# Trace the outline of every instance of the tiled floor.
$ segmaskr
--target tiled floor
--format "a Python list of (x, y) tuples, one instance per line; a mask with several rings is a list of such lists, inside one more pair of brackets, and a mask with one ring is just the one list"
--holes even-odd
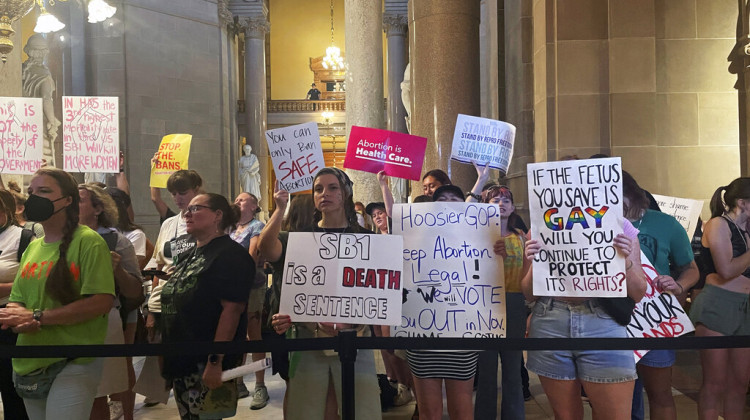
[[(678, 360), (673, 373), (673, 392), (678, 412), (676, 417), (680, 420), (691, 420), (698, 419), (695, 400), (700, 385), (701, 375), (697, 352), (689, 351), (678, 352)], [(268, 406), (260, 410), (249, 410), (250, 398), (240, 400), (238, 411), (234, 419), (282, 419), (282, 403), (284, 391), (284, 383), (276, 376), (267, 378), (266, 383), (271, 399)], [(532, 420), (553, 419), (552, 410), (536, 375), (530, 373), (530, 388), (533, 398), (526, 403), (526, 419)], [(161, 405), (149, 408), (143, 407), (142, 403), (143, 397), (139, 396), (136, 402), (136, 411), (135, 420), (180, 420), (172, 398), (167, 406)], [(414, 402), (402, 407), (394, 408), (383, 414), (383, 419), (402, 420), (409, 420), (414, 409)], [(584, 404), (585, 414), (584, 419), (591, 419), (591, 410), (588, 404)], [(248, 388), (252, 390), (254, 377), (250, 376), (245, 378)], [(750, 408), (746, 407), (745, 419), (750, 419)], [(649, 418), (647, 405), (645, 418)], [(443, 419), (448, 419), (447, 413), (443, 415)], [(443, 412), (446, 413), (445, 405)]]

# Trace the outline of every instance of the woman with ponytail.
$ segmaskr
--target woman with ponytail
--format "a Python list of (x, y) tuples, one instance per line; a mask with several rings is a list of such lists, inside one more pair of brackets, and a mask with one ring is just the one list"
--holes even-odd
[[(14, 281), (7, 307), (0, 310), (0, 324), (19, 333), (17, 345), (56, 345), (103, 344), (107, 329), (107, 315), (114, 300), (114, 281), (110, 254), (106, 243), (99, 234), (89, 228), (78, 224), (80, 200), (77, 183), (69, 173), (53, 168), (42, 168), (31, 179), (25, 210), (28, 221), (42, 223), (46, 237), (32, 241), (23, 255), (18, 273)], [(81, 419), (89, 417), (102, 369), (101, 359), (87, 358), (68, 359), (62, 358), (13, 359), (13, 367), (16, 374), (16, 390), (22, 395), (30, 419)], [(52, 376), (52, 384), (45, 394), (40, 387), (30, 386), (36, 378), (43, 375)]]
[[(701, 245), (701, 257), (708, 274), (703, 292), (693, 302), (690, 315), (696, 329), (696, 336), (721, 336), (750, 335), (750, 252), (747, 228), (750, 217), (750, 177), (734, 179), (728, 186), (718, 188), (711, 199), (710, 206), (712, 218), (705, 224)], [(717, 419), (723, 404), (723, 417), (728, 420), (742, 419), (746, 393), (750, 377), (750, 348), (708, 349), (700, 351), (703, 371), (703, 379), (698, 402), (699, 415), (701, 419)]]

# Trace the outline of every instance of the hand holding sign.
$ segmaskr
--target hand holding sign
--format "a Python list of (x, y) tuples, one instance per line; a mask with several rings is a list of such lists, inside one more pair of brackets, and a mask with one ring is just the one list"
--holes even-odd
[[(622, 232), (622, 171), (620, 158), (584, 160), (528, 164), (530, 214), (532, 229), (532, 238), (542, 244), (533, 261), (533, 291), (535, 296), (621, 297), (627, 294), (625, 283), (625, 259), (614, 243), (616, 235)], [(629, 251), (629, 246), (618, 239), (621, 251)]]
[(506, 173), (512, 156), (516, 127), (506, 122), (460, 114), (457, 118), (456, 127), (454, 133), (451, 155), (451, 159), (465, 163), (476, 162), (487, 162), (490, 167)]

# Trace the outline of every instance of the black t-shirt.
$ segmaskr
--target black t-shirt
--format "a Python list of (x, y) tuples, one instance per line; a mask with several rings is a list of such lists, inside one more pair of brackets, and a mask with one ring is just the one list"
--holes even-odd
[[(161, 295), (162, 303), (161, 324), (164, 343), (183, 342), (213, 342), (222, 310), (221, 300), (242, 303), (247, 303), (255, 274), (255, 265), (252, 258), (243, 247), (235, 242), (227, 234), (214, 239), (203, 247), (196, 247), (179, 260), (175, 272), (164, 286)], [(164, 356), (164, 376), (169, 379), (190, 374), (196, 372), (198, 363), (206, 363), (207, 355)], [(244, 341), (246, 336), (247, 320), (246, 310), (240, 318), (233, 341)], [(242, 355), (225, 355), (223, 362), (223, 369), (235, 367), (241, 363)]]
[(316, 88), (313, 88), (308, 91), (309, 98), (310, 96), (310, 100), (319, 100), (321, 92)]

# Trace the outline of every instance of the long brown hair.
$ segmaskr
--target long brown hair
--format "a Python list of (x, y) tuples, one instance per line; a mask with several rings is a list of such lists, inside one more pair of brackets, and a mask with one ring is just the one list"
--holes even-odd
[(80, 197), (76, 180), (67, 172), (54, 168), (43, 168), (38, 170), (34, 176), (46, 175), (54, 179), (60, 188), (63, 197), (71, 197), (71, 204), (64, 210), (66, 215), (65, 223), (62, 230), (63, 234), (62, 240), (59, 246), (59, 260), (53, 265), (45, 285), (45, 292), (54, 299), (65, 305), (79, 299), (80, 294), (74, 287), (74, 279), (69, 267), (67, 259), (67, 252), (73, 237), (74, 233), (78, 226)]
[(628, 198), (628, 206), (623, 205), (623, 216), (630, 220), (637, 220), (642, 216), (642, 212), (649, 208), (649, 201), (645, 192), (638, 184), (634, 177), (626, 171), (622, 171), (623, 175), (622, 179), (623, 191), (623, 196)]
[(106, 191), (95, 183), (88, 183), (77, 186), (79, 190), (87, 190), (93, 207), (98, 207), (102, 210), (97, 217), (97, 222), (98, 226), (107, 228), (116, 227), (118, 223), (119, 215), (116, 203)]
[(281, 230), (291, 232), (302, 232), (312, 230), (314, 223), (313, 219), (314, 207), (314, 203), (312, 195), (306, 194), (301, 194), (290, 197), (289, 210), (282, 222)]
[[(361, 227), (358, 222), (353, 200), (353, 183), (345, 172), (337, 168), (329, 167), (325, 167), (316, 174), (313, 181), (313, 186), (315, 185), (315, 181), (322, 175), (333, 175), (338, 179), (342, 193), (342, 196), (346, 220), (348, 224), (348, 228), (357, 231), (365, 231)], [(322, 218), (322, 213), (315, 207), (313, 215), (313, 221), (315, 227)], [(314, 196), (314, 188), (312, 194)]]
[(0, 227), (1, 228), (5, 228), (12, 225), (18, 225), (15, 212), (16, 208), (16, 204), (15, 199), (12, 193), (7, 190), (0, 190), (0, 211), (6, 215), (6, 221), (4, 225)]
[[(720, 217), (724, 212), (731, 211), (737, 204), (737, 199), (743, 199), (750, 200), (750, 177), (741, 177), (732, 181), (729, 185), (720, 187), (716, 190), (712, 197), (710, 202), (711, 216), (714, 217)], [(724, 192), (722, 200), (722, 191)]]

